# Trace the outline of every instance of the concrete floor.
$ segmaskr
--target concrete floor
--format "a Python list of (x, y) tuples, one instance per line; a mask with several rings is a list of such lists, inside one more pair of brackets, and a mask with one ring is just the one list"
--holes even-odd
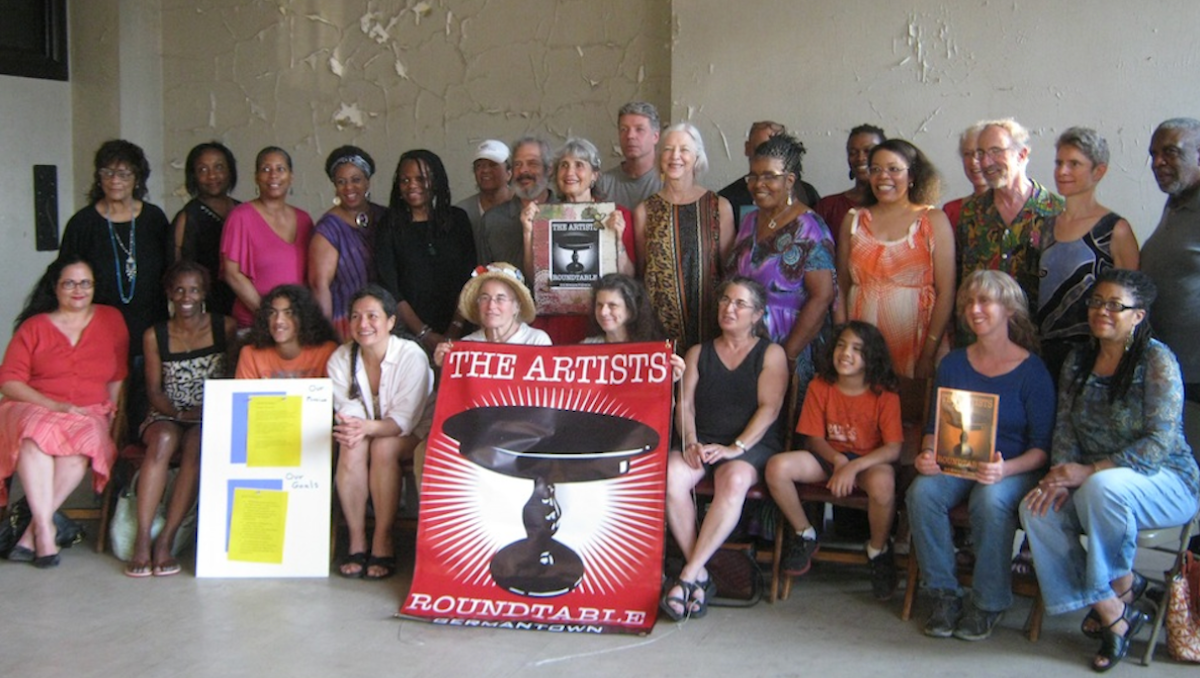
[[(1078, 633), (1080, 613), (1047, 618), (1040, 643), (1030, 643), (1020, 630), (1031, 602), (1020, 598), (991, 639), (978, 643), (925, 638), (919, 630), (928, 606), (919, 603), (914, 621), (900, 622), (901, 590), (890, 604), (873, 601), (865, 569), (821, 563), (795, 586), (790, 600), (746, 609), (712, 608), (707, 618), (677, 624), (660, 621), (650, 636), (564, 636), (537, 632), (439, 627), (392, 617), (407, 590), (413, 551), (411, 534), (398, 545), (400, 559), (409, 569), (385, 582), (350, 581), (335, 576), (317, 580), (196, 580), (188, 558), (183, 575), (162, 579), (130, 579), (121, 575), (122, 564), (110, 554), (94, 554), (90, 541), (65, 551), (60, 568), (43, 572), (24, 564), (0, 562), (0, 596), (4, 622), (0, 637), (0, 675), (25, 677), (146, 676), (229, 677), (298, 676), (458, 676), (483, 677), (596, 676), (954, 676), (1083, 676), (1097, 644)], [(1117, 674), (1165, 676), (1194, 675), (1194, 667), (1174, 663), (1160, 646), (1156, 663), (1147, 671), (1128, 659)], [(1140, 655), (1147, 633), (1133, 648)]]

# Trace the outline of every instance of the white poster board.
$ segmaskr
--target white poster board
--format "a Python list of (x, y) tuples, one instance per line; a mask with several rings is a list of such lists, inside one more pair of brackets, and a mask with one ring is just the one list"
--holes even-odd
[(199, 577), (328, 577), (332, 463), (331, 431), (332, 411), (332, 388), (330, 379), (270, 379), (266, 380), (207, 380), (205, 388), (199, 502), (199, 515), (196, 570)]

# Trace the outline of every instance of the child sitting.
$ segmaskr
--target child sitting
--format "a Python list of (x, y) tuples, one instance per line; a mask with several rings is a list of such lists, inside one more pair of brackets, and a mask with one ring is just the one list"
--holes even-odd
[(795, 484), (824, 482), (834, 496), (845, 497), (859, 486), (869, 497), (868, 519), (871, 533), (866, 549), (872, 572), (872, 587), (877, 600), (888, 600), (898, 584), (890, 537), (895, 509), (895, 463), (899, 457), (903, 438), (897, 381), (883, 336), (873, 324), (852, 320), (836, 330), (836, 341), (831, 345), (818, 377), (810, 383), (796, 431), (807, 438), (807, 449), (774, 455), (766, 467), (766, 477), (772, 496), (794, 531), (785, 541), (781, 570), (788, 575), (803, 575), (809, 570), (812, 556), (819, 550), (816, 532), (803, 510)]

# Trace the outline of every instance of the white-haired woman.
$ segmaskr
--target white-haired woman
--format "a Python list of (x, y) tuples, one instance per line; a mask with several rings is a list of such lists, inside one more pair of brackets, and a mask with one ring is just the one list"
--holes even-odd
[(696, 183), (696, 177), (707, 169), (708, 163), (699, 131), (689, 123), (679, 123), (668, 128), (664, 134), (660, 156), (660, 171), (663, 177), (663, 188), (636, 207), (634, 216), (637, 271), (644, 281), (653, 306), (669, 337), (678, 342), (680, 351), (716, 337), (716, 290), (724, 276), (721, 263), (727, 259), (735, 236), (732, 209), (728, 201)]

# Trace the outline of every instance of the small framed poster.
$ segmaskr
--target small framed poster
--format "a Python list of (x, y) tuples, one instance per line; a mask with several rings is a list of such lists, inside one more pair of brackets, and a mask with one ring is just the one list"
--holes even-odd
[(978, 464), (992, 461), (996, 447), (996, 427), (998, 415), (999, 395), (942, 387), (937, 390), (935, 429), (935, 447), (936, 461), (944, 473), (975, 480)]
[(591, 310), (592, 300), (591, 287), (601, 276), (617, 271), (618, 240), (615, 231), (607, 226), (608, 218), (617, 210), (614, 203), (561, 203), (541, 206), (533, 227), (533, 252), (534, 278), (532, 287), (538, 314), (588, 314)]

